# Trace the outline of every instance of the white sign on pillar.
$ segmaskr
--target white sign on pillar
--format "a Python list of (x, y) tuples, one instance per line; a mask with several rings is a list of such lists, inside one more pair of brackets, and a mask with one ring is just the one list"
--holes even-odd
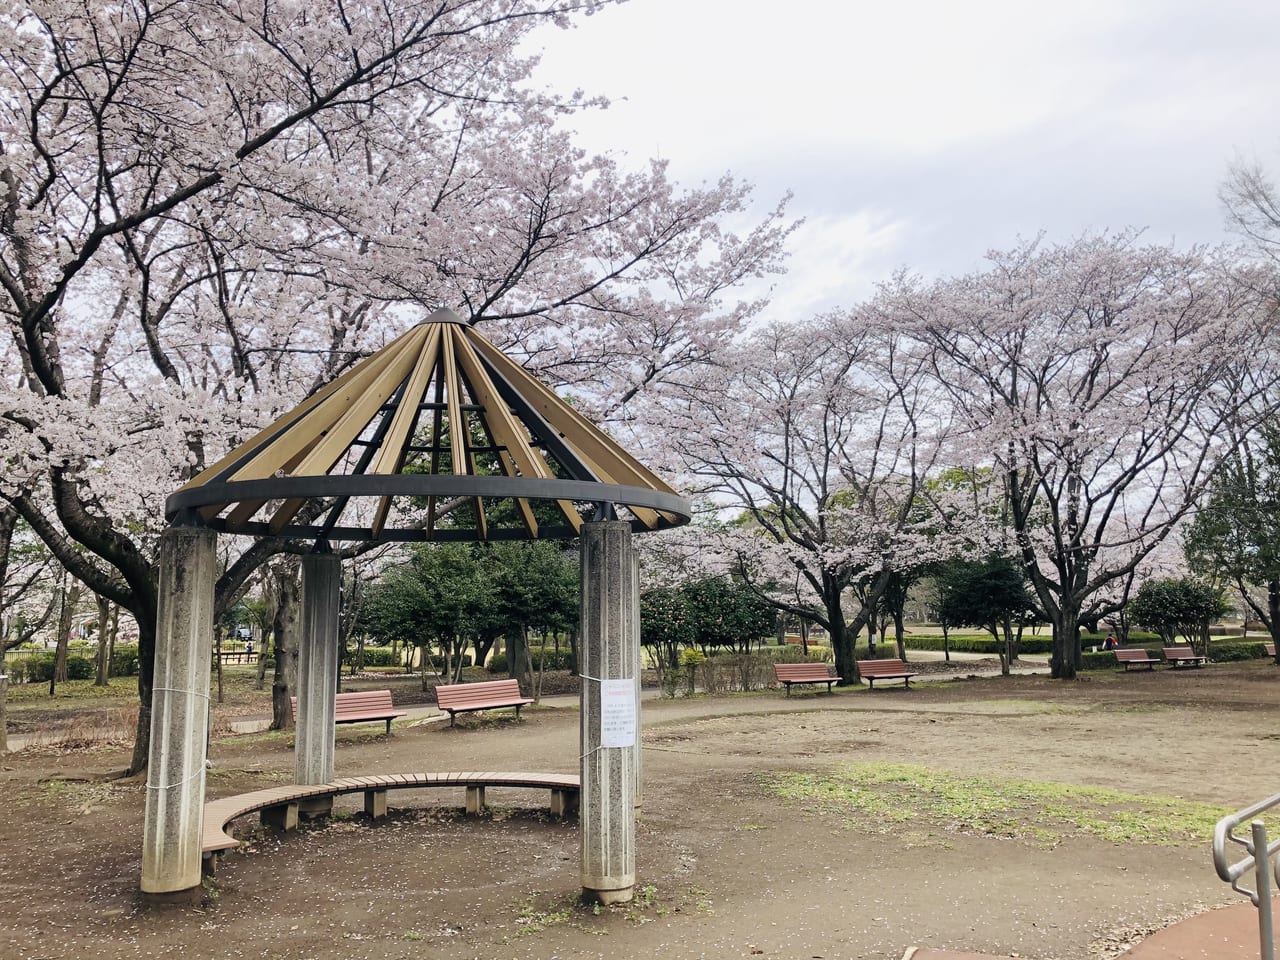
[(627, 679), (610, 679), (601, 681), (600, 744), (601, 748), (622, 748), (635, 746), (637, 729), (636, 690), (636, 679)]

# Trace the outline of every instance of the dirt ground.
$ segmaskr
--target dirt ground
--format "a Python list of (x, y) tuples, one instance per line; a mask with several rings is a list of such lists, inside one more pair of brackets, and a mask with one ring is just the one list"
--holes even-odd
[[(391, 817), (373, 824), (356, 812), (360, 797), (339, 799), (336, 816), (287, 835), (267, 831), (251, 817), (236, 822), (248, 845), (225, 857), (201, 907), (146, 909), (137, 898), (144, 783), (109, 779), (128, 759), (123, 744), (70, 751), (35, 746), (0, 760), (0, 955), (7, 960), (143, 957), (416, 960), (423, 958), (767, 958), (896, 960), (913, 944), (1053, 960), (1111, 957), (1144, 933), (1207, 907), (1241, 900), (1213, 874), (1208, 835), (1172, 845), (1117, 843), (1071, 829), (1047, 840), (972, 830), (933, 814), (895, 825), (862, 817), (839, 804), (783, 798), (773, 778), (790, 773), (828, 775), (850, 760), (908, 763), (963, 776), (1101, 787), (1238, 808), (1274, 793), (1280, 750), (1280, 671), (1267, 661), (1186, 670), (1092, 676), (1068, 684), (1037, 677), (951, 681), (836, 694), (761, 694), (644, 702), (643, 801), (637, 825), (637, 902), (596, 911), (579, 903), (577, 828), (545, 818), (542, 792), (490, 790), (491, 817), (468, 818), (457, 812), (463, 797), (447, 790), (390, 793)], [(529, 709), (521, 722), (500, 718), (397, 726), (389, 739), (368, 728), (339, 728), (337, 774), (485, 769), (577, 772), (578, 711), (568, 706)], [(271, 734), (215, 739), (207, 792), (213, 798), (292, 779), (289, 738)]]

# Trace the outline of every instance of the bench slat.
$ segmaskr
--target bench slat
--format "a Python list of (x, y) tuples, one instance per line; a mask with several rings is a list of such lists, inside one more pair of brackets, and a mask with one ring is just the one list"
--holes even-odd
[(829, 694), (834, 684), (839, 682), (839, 677), (833, 676), (827, 664), (823, 663), (778, 663), (773, 665), (777, 682), (784, 684), (788, 697), (793, 684), (827, 683)]
[(905, 662), (899, 659), (857, 660), (857, 665), (860, 677), (868, 682), (869, 687), (873, 688), (875, 679), (904, 679), (904, 687), (909, 687), (910, 678), (917, 675), (915, 672), (909, 671)]
[[(393, 719), (408, 715), (404, 712), (395, 710), (390, 689), (359, 691), (335, 694), (335, 724), (380, 721), (385, 721), (388, 734)], [(298, 710), (298, 702), (296, 697), (291, 697), (292, 714), (296, 723)]]
[(439, 685), (435, 688), (437, 703), (440, 709), (449, 713), (452, 727), (457, 712), (465, 712), (508, 707), (514, 707), (518, 719), (520, 707), (535, 702), (530, 698), (522, 697), (517, 679), (506, 679), (449, 685)]

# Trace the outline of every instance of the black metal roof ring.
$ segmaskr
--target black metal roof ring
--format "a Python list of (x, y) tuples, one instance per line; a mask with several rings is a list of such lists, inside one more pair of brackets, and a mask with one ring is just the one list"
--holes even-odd
[[(367, 497), (481, 497), (493, 499), (564, 500), (582, 502), (606, 502), (677, 515), (675, 523), (660, 517), (659, 528), (670, 528), (690, 521), (692, 504), (685, 498), (661, 490), (588, 481), (501, 476), (407, 474), (343, 474), (314, 477), (275, 477), (256, 480), (213, 483), (178, 491), (167, 497), (165, 511), (170, 521), (204, 507), (228, 505), (232, 503), (306, 498)], [(368, 529), (335, 526), (326, 535), (334, 539), (368, 539)], [(385, 530), (382, 539), (426, 539), (425, 530)], [(289, 527), (279, 531), (278, 535), (299, 537), (319, 534), (321, 527)], [(233, 532), (256, 535), (267, 532), (267, 523), (249, 523)], [(473, 531), (449, 531), (462, 536), (443, 537), (444, 531), (433, 531), (433, 539), (474, 539)], [(553, 527), (540, 534), (549, 538), (575, 535), (567, 526), (562, 535)], [(218, 519), (205, 524), (214, 529), (226, 529)], [(492, 539), (503, 539), (500, 529), (491, 532)], [(648, 529), (640, 524), (636, 530)]]

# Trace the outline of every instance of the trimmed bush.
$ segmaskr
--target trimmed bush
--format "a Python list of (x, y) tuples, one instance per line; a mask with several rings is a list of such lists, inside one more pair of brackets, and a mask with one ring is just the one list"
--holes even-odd
[(1209, 654), (1212, 661), (1225, 662), (1242, 661), (1267, 657), (1263, 642), (1237, 641), (1212, 642), (1210, 646)]
[(111, 676), (136, 676), (139, 671), (139, 654), (137, 645), (117, 646), (112, 650), (112, 658), (109, 672)]
[(1099, 651), (1097, 652), (1083, 652), (1081, 659), (1081, 670), (1095, 670), (1116, 669), (1120, 666), (1113, 651)]
[[(570, 647), (564, 645), (558, 654), (554, 647), (531, 646), (528, 650), (531, 667), (535, 672), (540, 669), (551, 670), (568, 670), (572, 659)], [(492, 655), (486, 668), (490, 674), (505, 674), (509, 672), (509, 662), (506, 653)]]
[[(38, 657), (26, 658), (26, 682), (35, 683), (49, 683), (53, 676), (56, 659), (55, 654), (50, 653)], [(68, 680), (90, 680), (96, 677), (96, 667), (94, 661), (81, 655), (69, 655), (67, 661)]]
[[(440, 655), (432, 655), (431, 660), (431, 665), (438, 671), (444, 670), (446, 666), (446, 662), (444, 657)], [(464, 668), (471, 667), (473, 658), (472, 654), (465, 654), (462, 659)], [(456, 663), (456, 656), (453, 661)]]
[(811, 641), (808, 645), (808, 655), (805, 654), (800, 644), (788, 644), (781, 646), (762, 647), (758, 654), (770, 662), (782, 663), (833, 662), (833, 654), (830, 647)]
[[(400, 666), (390, 646), (376, 646), (366, 645), (364, 649), (364, 666), (369, 667), (389, 667)], [(343, 664), (348, 667), (355, 667), (357, 660), (357, 649), (353, 646), (344, 651)]]

